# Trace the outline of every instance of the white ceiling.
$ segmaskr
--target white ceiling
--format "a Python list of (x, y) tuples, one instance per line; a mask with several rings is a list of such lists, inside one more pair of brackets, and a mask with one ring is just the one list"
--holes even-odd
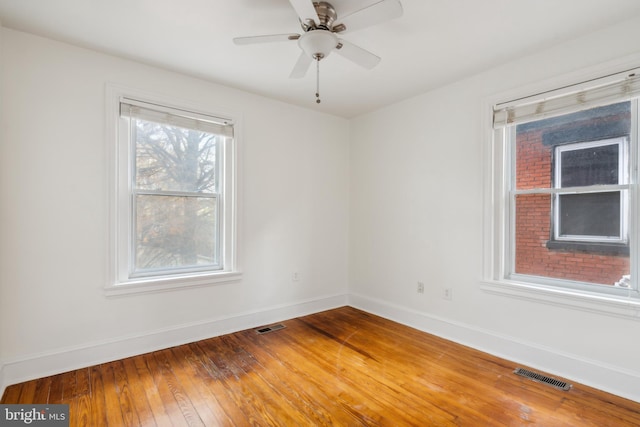
[[(640, 14), (640, 0), (402, 0), (404, 11), (403, 17), (342, 36), (347, 40), (382, 57), (381, 63), (369, 72), (335, 54), (320, 62), (321, 105), (315, 103), (315, 68), (311, 69), (305, 78), (296, 80), (287, 78), (299, 54), (297, 42), (291, 42), (238, 46), (232, 43), (232, 37), (301, 32), (296, 14), (288, 0), (0, 0), (0, 18), (3, 26), (36, 34), (155, 65), (284, 101), (344, 117), (353, 117), (497, 65)], [(329, 0), (342, 15), (373, 3), (378, 0)]]

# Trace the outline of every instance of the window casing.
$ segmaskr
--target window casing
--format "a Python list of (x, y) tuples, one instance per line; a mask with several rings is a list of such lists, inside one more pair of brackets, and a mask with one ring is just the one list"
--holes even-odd
[[(600, 310), (636, 315), (640, 307), (637, 276), (638, 194), (637, 182), (638, 148), (638, 98), (640, 94), (640, 81), (634, 71), (625, 73), (506, 103), (494, 104), (492, 142), (486, 158), (489, 168), (485, 206), (487, 214), (485, 225), (486, 249), (483, 289), (492, 292), (565, 304), (587, 306)], [(620, 119), (619, 103), (629, 104), (627, 119)], [(542, 127), (554, 121), (557, 126), (551, 130)], [(609, 109), (603, 117), (588, 117)], [(529, 163), (524, 162), (527, 156), (535, 159)], [(589, 118), (580, 123), (577, 117)], [(536, 167), (542, 171), (536, 176)]]
[(112, 197), (112, 255), (110, 265), (112, 277), (106, 287), (107, 293), (115, 294), (169, 289), (174, 287), (197, 286), (239, 279), (237, 241), (238, 229), (237, 136), (235, 120), (205, 113), (199, 108), (176, 106), (166, 101), (118, 88), (109, 88), (108, 93), (111, 104), (111, 119), (115, 124), (113, 137), (116, 141), (111, 168), (114, 174)]

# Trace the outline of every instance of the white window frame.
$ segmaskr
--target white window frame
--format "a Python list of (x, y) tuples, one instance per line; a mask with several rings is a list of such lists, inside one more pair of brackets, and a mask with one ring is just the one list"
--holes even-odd
[[(614, 243), (628, 243), (628, 212), (627, 190), (618, 188), (619, 185), (627, 185), (629, 156), (628, 141), (626, 137), (618, 137), (609, 139), (560, 145), (555, 147), (554, 172), (554, 187), (558, 190), (553, 200), (553, 229), (554, 241), (572, 241)], [(560, 215), (560, 196), (564, 194), (604, 193), (602, 192), (620, 192), (620, 225), (617, 237), (612, 236), (578, 235), (560, 235), (561, 220)], [(577, 188), (561, 187), (562, 159), (561, 153), (589, 148), (602, 147), (610, 145), (618, 145), (618, 182), (616, 186), (606, 185), (599, 186), (596, 192), (591, 187)]]
[[(233, 282), (241, 279), (239, 252), (240, 226), (240, 160), (241, 120), (239, 114), (212, 112), (210, 107), (173, 99), (108, 83), (106, 90), (107, 131), (106, 136), (110, 194), (109, 236), (108, 281), (104, 288), (106, 295), (116, 295), (158, 291)], [(220, 264), (209, 268), (198, 268), (175, 270), (157, 270), (134, 273), (131, 268), (133, 261), (135, 215), (133, 197), (136, 192), (133, 181), (135, 154), (127, 119), (120, 114), (121, 102), (138, 102), (142, 105), (151, 105), (155, 109), (169, 113), (182, 112), (199, 119), (213, 117), (233, 125), (234, 134), (232, 138), (223, 138), (225, 142), (219, 147), (221, 195), (219, 224)]]
[[(515, 133), (515, 127), (494, 127), (494, 106), (499, 105), (509, 105), (511, 99), (518, 103), (525, 99), (533, 102), (526, 114), (535, 112), (536, 106), (533, 101), (547, 101), (555, 108), (554, 97), (572, 90), (576, 93), (596, 85), (617, 81), (631, 72), (614, 70), (637, 70), (638, 57), (634, 63), (612, 64), (561, 77), (485, 98), (482, 104), (482, 109), (484, 180), (483, 275), (480, 288), (490, 294), (515, 298), (609, 315), (636, 318), (640, 317), (640, 293), (638, 289), (638, 274), (640, 263), (638, 251), (638, 240), (640, 236), (639, 209), (640, 192), (635, 177), (626, 185), (618, 186), (627, 191), (631, 216), (628, 221), (632, 286), (628, 288), (617, 288), (566, 281), (563, 286), (558, 286), (558, 280), (513, 274), (513, 246), (512, 237), (515, 233), (512, 219), (515, 214), (509, 193), (512, 183), (512, 150), (509, 132)], [(638, 146), (638, 125), (640, 114), (636, 108), (633, 113), (630, 145)], [(639, 150), (630, 150), (630, 172), (638, 169)], [(501, 119), (505, 120), (511, 119), (511, 111), (506, 111)], [(550, 194), (558, 190), (552, 187)]]

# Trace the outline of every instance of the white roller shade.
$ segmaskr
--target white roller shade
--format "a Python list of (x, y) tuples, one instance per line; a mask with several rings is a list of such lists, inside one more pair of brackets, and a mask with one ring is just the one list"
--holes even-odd
[(618, 74), (530, 97), (496, 105), (493, 114), (494, 129), (516, 124), (520, 124), (588, 109), (616, 102), (625, 101), (640, 96), (640, 69), (635, 69)]
[(229, 137), (233, 137), (233, 125), (230, 120), (178, 109), (175, 109), (130, 99), (122, 98), (120, 102), (120, 116), (127, 117), (136, 118), (157, 123), (169, 124), (173, 126), (196, 130)]

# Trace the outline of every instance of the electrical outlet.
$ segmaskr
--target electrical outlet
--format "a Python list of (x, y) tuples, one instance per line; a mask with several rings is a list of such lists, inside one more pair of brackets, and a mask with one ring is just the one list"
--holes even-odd
[(442, 295), (443, 299), (448, 300), (452, 300), (452, 288), (445, 288)]
[(423, 294), (424, 292), (424, 283), (422, 282), (417, 282), (417, 293), (419, 293)]

